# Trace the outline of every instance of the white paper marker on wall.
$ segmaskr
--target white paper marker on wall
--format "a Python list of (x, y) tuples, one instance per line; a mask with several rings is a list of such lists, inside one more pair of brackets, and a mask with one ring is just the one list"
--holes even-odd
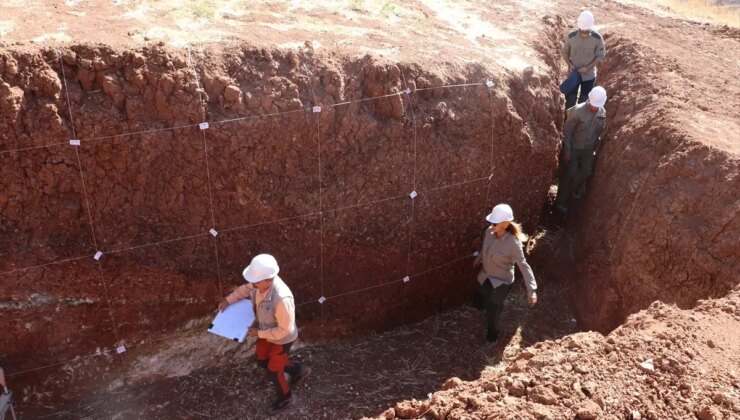
[(103, 253), (101, 251), (97, 251), (93, 258), (98, 262), (103, 255)]
[(70, 145), (76, 146), (80, 146), (81, 143), (80, 140), (76, 139), (72, 139), (69, 141)]
[(204, 123), (200, 123), (199, 126), (200, 130), (205, 130), (209, 128), (209, 123), (207, 122), (202, 122)]

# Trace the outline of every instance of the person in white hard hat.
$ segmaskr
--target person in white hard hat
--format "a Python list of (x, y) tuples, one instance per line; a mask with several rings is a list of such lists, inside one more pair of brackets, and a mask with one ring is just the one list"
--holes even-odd
[(562, 54), (570, 69), (575, 69), (580, 73), (581, 83), (574, 89), (566, 94), (566, 109), (576, 105), (576, 98), (578, 103), (584, 102), (596, 81), (596, 66), (605, 59), (605, 44), (600, 34), (593, 30), (594, 16), (589, 10), (580, 13), (577, 19), (577, 28), (567, 34), (562, 50)]
[(604, 106), (607, 100), (607, 93), (603, 87), (597, 86), (590, 92), (588, 101), (568, 109), (567, 116), (564, 126), (563, 155), (562, 162), (565, 168), (560, 173), (556, 203), (557, 209), (562, 213), (567, 213), (567, 202), (570, 195), (574, 193), (578, 199), (585, 193), (585, 184), (593, 171), (596, 153), (600, 145), (600, 136), (605, 127), (606, 113)]
[(508, 204), (499, 204), (492, 209), (491, 213), (487, 215), (486, 220), (491, 224), (485, 231), (483, 244), (480, 253), (474, 261), (474, 266), (483, 265), (477, 277), (477, 285), (474, 297), (474, 306), (479, 309), (485, 309), (486, 313), (487, 328), (486, 339), (480, 348), (485, 352), (489, 352), (499, 338), (498, 325), (504, 302), (508, 295), (514, 281), (514, 264), (518, 266), (524, 278), (529, 304), (534, 306), (537, 302), (537, 284), (532, 271), (523, 252), (523, 244), (527, 239), (520, 225), (514, 221), (513, 211)]
[[(255, 322), (248, 332), (248, 336), (257, 338), (255, 354), (258, 365), (268, 370), (277, 390), (277, 399), (270, 407), (269, 412), (273, 415), (284, 410), (293, 402), (291, 389), (311, 373), (311, 368), (289, 360), (289, 350), (299, 335), (295, 320), (295, 307), (292, 292), (278, 275), (279, 267), (274, 257), (267, 254), (261, 254), (254, 257), (249, 265), (244, 269), (242, 274), (247, 283), (239, 287), (219, 303), (217, 310), (221, 311), (231, 304), (244, 299), (251, 299), (256, 317)], [(284, 371), (290, 375), (290, 384), (286, 379)]]

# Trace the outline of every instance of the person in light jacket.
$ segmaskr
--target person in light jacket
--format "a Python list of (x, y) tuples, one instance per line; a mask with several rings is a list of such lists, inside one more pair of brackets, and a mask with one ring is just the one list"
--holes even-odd
[(523, 244), (527, 239), (518, 223), (514, 222), (513, 212), (510, 206), (506, 204), (500, 204), (494, 207), (486, 219), (491, 225), (486, 229), (482, 249), (474, 262), (474, 266), (483, 265), (477, 277), (477, 284), (474, 299), (474, 306), (479, 309), (485, 309), (487, 326), (486, 338), (481, 347), (482, 351), (489, 352), (499, 337), (498, 325), (504, 302), (508, 295), (514, 281), (514, 264), (518, 265), (523, 275), (530, 305), (537, 304), (537, 285), (531, 268), (527, 262), (523, 250)]
[[(255, 256), (242, 273), (247, 283), (238, 288), (219, 303), (217, 310), (221, 311), (231, 304), (244, 299), (251, 299), (255, 315), (255, 321), (248, 331), (248, 336), (257, 338), (255, 353), (257, 364), (268, 371), (277, 389), (277, 400), (269, 407), (270, 414), (276, 414), (285, 410), (292, 402), (291, 386), (293, 387), (311, 373), (311, 368), (289, 360), (289, 350), (299, 335), (295, 320), (295, 306), (292, 292), (278, 275), (279, 267), (274, 257), (265, 253)], [(291, 380), (289, 384), (283, 372), (289, 373)]]

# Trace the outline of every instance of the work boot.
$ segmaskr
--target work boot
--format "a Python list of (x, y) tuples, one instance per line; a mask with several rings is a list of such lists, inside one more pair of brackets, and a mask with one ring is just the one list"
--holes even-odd
[(291, 377), (290, 384), (291, 388), (295, 387), (296, 386), (311, 374), (311, 368), (307, 366), (303, 366), (299, 373), (293, 377), (292, 375)]
[(286, 410), (292, 404), (293, 400), (291, 391), (289, 393), (283, 396), (278, 397), (278, 399), (268, 408), (268, 412), (271, 416), (282, 412)]

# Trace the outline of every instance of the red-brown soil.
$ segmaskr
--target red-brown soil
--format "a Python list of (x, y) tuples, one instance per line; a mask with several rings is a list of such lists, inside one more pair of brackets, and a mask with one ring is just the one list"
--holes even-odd
[(544, 419), (668, 419), (689, 418), (710, 419), (737, 418), (740, 414), (740, 370), (740, 341), (727, 332), (740, 330), (740, 288), (723, 298), (700, 302), (693, 310), (684, 310), (656, 301), (649, 308), (629, 317), (626, 322), (607, 336), (594, 332), (573, 334), (561, 339), (543, 341), (522, 351), (503, 371), (489, 369), (483, 371), (480, 380), (467, 382), (451, 377), (430, 399), (402, 401), (376, 418), (482, 419), (501, 418)]
[[(361, 365), (343, 350), (364, 341), (339, 344), (336, 356), (323, 340), (411, 323), (468, 300), (473, 273), (469, 260), (484, 225), (482, 217), (494, 202), (510, 202), (530, 233), (537, 229), (544, 203), (547, 228), (532, 256), (543, 292), (541, 312), (571, 314), (563, 299), (547, 299), (547, 290), (567, 290), (581, 328), (607, 332), (656, 300), (691, 309), (699, 299), (724, 297), (738, 282), (740, 215), (738, 30), (656, 16), (643, 9), (609, 1), (591, 5), (607, 43), (607, 60), (600, 68), (599, 81), (610, 92), (608, 128), (586, 199), (573, 203), (566, 219), (549, 214), (548, 191), (556, 169), (563, 105), (556, 85), (564, 73), (558, 48), (580, 3), (499, 2), (489, 6), (421, 1), (378, 10), (328, 12), (325, 7), (261, 5), (245, 16), (222, 13), (223, 20), (203, 23), (188, 50), (187, 30), (150, 38), (174, 18), (157, 14), (146, 36), (137, 21), (116, 18), (122, 10), (103, 1), (97, 9), (81, 2), (48, 2), (5, 9), (0, 32), (16, 21), (0, 48), (0, 317), (5, 320), (0, 337), (0, 359), (30, 412), (52, 411), (92, 390), (111, 389), (71, 408), (92, 415), (198, 417), (174, 408), (172, 389), (205, 391), (198, 385), (231, 375), (214, 366), (196, 375), (148, 385), (154, 393), (133, 398), (127, 382), (188, 373), (222, 362), (234, 349), (193, 338), (192, 332), (212, 312), (215, 300), (241, 281), (239, 273), (253, 253), (275, 253), (297, 298), (299, 320), (312, 344), (302, 351), (328, 373), (322, 385), (341, 384), (344, 373), (321, 364), (316, 352)], [(419, 398), (457, 369), (471, 380), (484, 364), (456, 359), (452, 370), (440, 367), (411, 392), (369, 384), (362, 392), (380, 396), (362, 411), (337, 407), (322, 412), (320, 394), (308, 394), (307, 412), (340, 417), (377, 414), (369, 410), (402, 398)], [(683, 401), (646, 404), (642, 417), (732, 416), (733, 404), (708, 405), (696, 391)], [(542, 377), (532, 382), (535, 398), (556, 396), (557, 407), (526, 406), (531, 415), (575, 416), (582, 396), (545, 388)], [(521, 354), (570, 353), (573, 339), (601, 357), (593, 367), (613, 356), (599, 353), (605, 339), (594, 333), (545, 343)], [(701, 306), (707, 319), (736, 329), (712, 329), (718, 343), (738, 329), (709, 306), (736, 304), (736, 295)], [(523, 408), (522, 396), (508, 396), (513, 379), (493, 397), (497, 411)], [(706, 384), (719, 390), (733, 367), (716, 365)], [(699, 316), (657, 304), (644, 315)], [(621, 391), (627, 378), (613, 373), (597, 379), (616, 381), (598, 389)], [(627, 406), (595, 399), (601, 410), (622, 417)], [(216, 395), (205, 393), (210, 415), (226, 416)], [(59, 30), (75, 39), (50, 36), (50, 22), (39, 16), (53, 16)], [(680, 324), (673, 341), (683, 343), (689, 324)], [(251, 412), (266, 394), (256, 394), (245, 412)], [(541, 329), (526, 344), (552, 337)], [(573, 374), (556, 367), (548, 380)], [(624, 360), (642, 358), (625, 345)], [(467, 335), (458, 347), (468, 351), (474, 340)], [(666, 385), (651, 375), (645, 386)], [(127, 412), (131, 399), (147, 401)], [(105, 252), (99, 264), (91, 258), (97, 250)], [(129, 351), (119, 355), (113, 350), (124, 343)], [(738, 349), (725, 345), (731, 362)], [(521, 362), (500, 369), (526, 369)], [(81, 138), (79, 149), (67, 141)], [(196, 124), (210, 121), (204, 132)]]
[[(4, 50), (0, 68), (4, 90), (0, 146), (3, 225), (0, 294), (9, 302), (0, 307), (3, 317), (11, 320), (0, 339), (3, 362), (18, 373), (125, 346), (129, 349), (171, 333), (193, 318), (211, 313), (217, 298), (242, 281), (239, 274), (251, 256), (263, 251), (276, 255), (296, 296), (302, 325), (320, 322), (316, 335), (329, 337), (423, 319), (439, 309), (426, 303), (438, 299), (446, 309), (466, 301), (469, 283), (452, 293), (457, 281), (437, 270), (456, 263), (464, 279), (473, 275), (469, 262), (484, 225), (483, 216), (494, 200), (511, 202), (524, 225), (534, 228), (556, 164), (558, 107), (551, 73), (495, 74), (479, 64), (455, 68), (453, 77), (412, 64), (396, 64), (383, 60), (320, 55), (310, 48), (293, 51), (235, 46), (187, 52), (154, 45), (128, 51), (105, 46), (73, 45), (52, 49), (21, 46)], [(19, 383), (51, 386), (64, 380), (33, 375)], [(201, 132), (197, 124), (206, 119), (211, 127)], [(530, 167), (526, 178), (519, 175), (518, 167)], [(99, 264), (91, 257), (98, 251), (104, 252)], [(69, 144), (71, 138), (81, 139), (79, 149)]]
[[(633, 9), (622, 10), (610, 4), (604, 10), (614, 22), (603, 31), (609, 48), (609, 57), (600, 68), (599, 79), (610, 93), (608, 127), (587, 196), (569, 226), (575, 238), (573, 264), (566, 275), (574, 281), (573, 297), (579, 320), (584, 328), (606, 332), (616, 327), (629, 315), (657, 300), (689, 308), (702, 298), (723, 296), (737, 284), (740, 271), (740, 243), (735, 239), (740, 231), (740, 110), (740, 87), (736, 63), (739, 32), (672, 19), (647, 20), (644, 14), (632, 15), (645, 23), (639, 31), (651, 33), (650, 37), (637, 36), (629, 24), (619, 25)], [(697, 38), (707, 39), (708, 43), (697, 49)], [(716, 74), (707, 69), (718, 69)]]
[[(294, 357), (311, 365), (315, 373), (295, 390), (296, 403), (287, 413), (275, 418), (356, 418), (380, 413), (401, 398), (423, 398), (452, 376), (471, 380), (476, 379), (487, 366), (503, 366), (512, 361), (523, 348), (543, 339), (557, 339), (575, 331), (576, 325), (567, 309), (567, 295), (559, 288), (550, 288), (541, 294), (556, 305), (530, 309), (526, 303), (524, 287), (519, 287), (512, 293), (505, 310), (504, 341), (490, 355), (479, 353), (477, 345), (485, 330), (482, 314), (468, 306), (440, 313), (420, 322), (383, 333), (374, 333), (350, 339), (314, 342), (310, 337), (298, 346)], [(95, 393), (71, 404), (56, 405), (55, 409), (42, 411), (51, 418), (195, 418), (254, 419), (267, 418), (266, 409), (274, 396), (263, 371), (252, 362), (250, 345), (233, 346), (200, 330), (148, 348), (125, 376), (133, 379), (130, 385), (117, 384), (115, 389)], [(440, 301), (428, 301), (431, 308), (444, 308)], [(151, 377), (160, 375), (159, 380), (140, 381), (140, 377)], [(209, 367), (189, 373), (192, 365)], [(454, 277), (454, 269), (449, 269), (444, 272)]]

